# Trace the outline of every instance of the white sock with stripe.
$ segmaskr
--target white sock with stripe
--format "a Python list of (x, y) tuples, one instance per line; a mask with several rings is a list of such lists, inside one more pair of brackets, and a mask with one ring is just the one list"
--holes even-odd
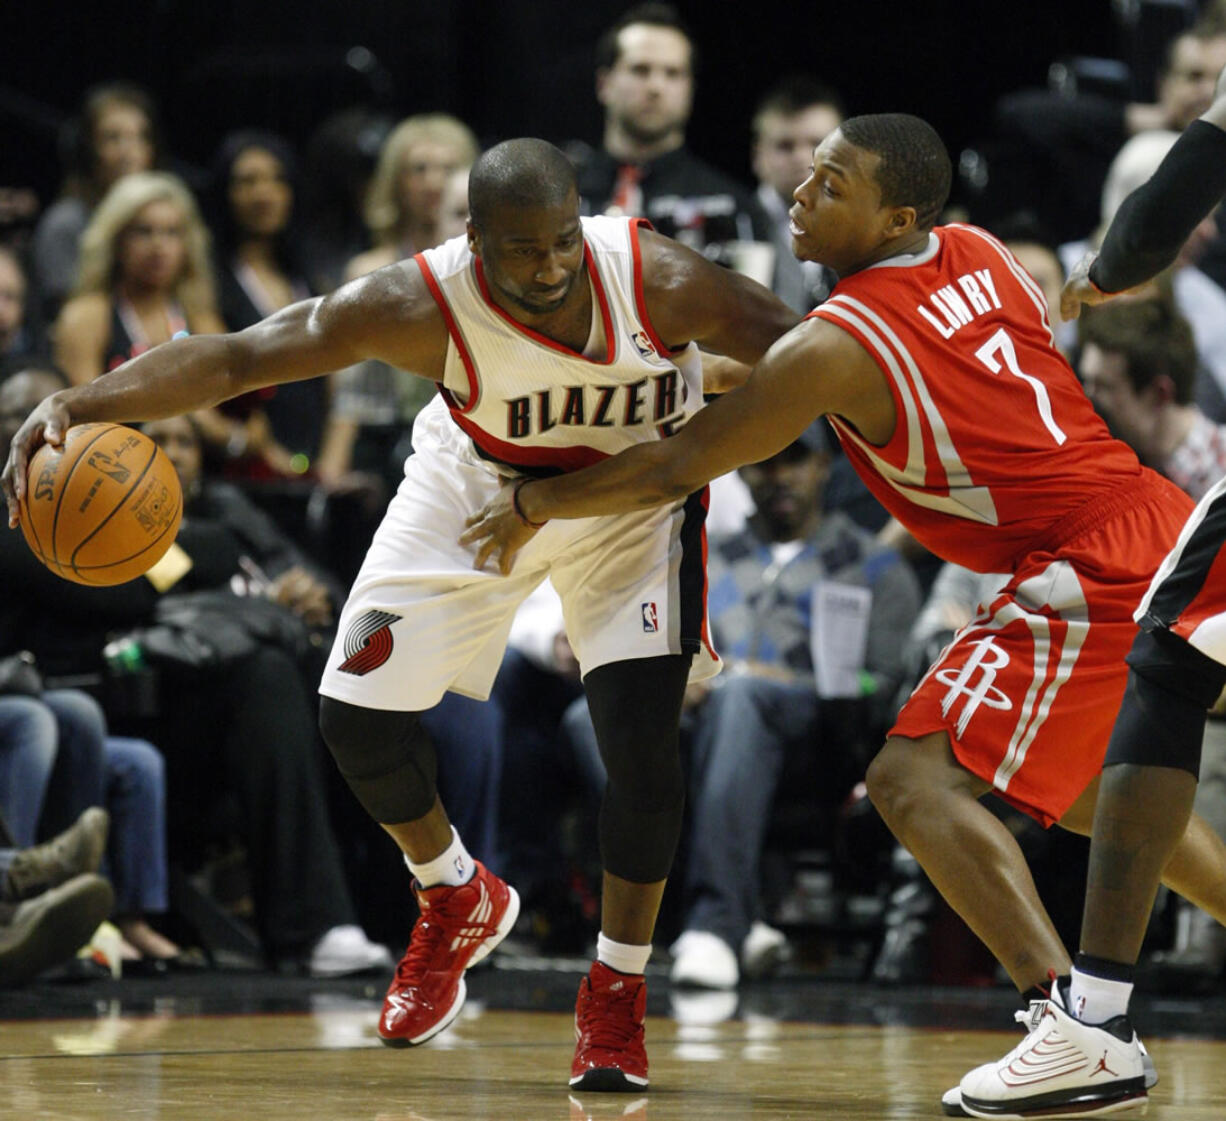
[(423, 889), (442, 885), (451, 886), (461, 886), (471, 879), (475, 871), (473, 859), (466, 849), (456, 830), (452, 825), (452, 841), (444, 851), (432, 860), (419, 864), (412, 861), (405, 855), (405, 862)]

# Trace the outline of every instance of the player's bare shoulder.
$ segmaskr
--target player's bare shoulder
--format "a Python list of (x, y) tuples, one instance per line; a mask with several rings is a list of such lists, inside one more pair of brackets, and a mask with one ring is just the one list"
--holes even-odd
[(798, 316), (765, 287), (743, 275), (715, 263), (678, 242), (648, 230), (639, 231), (644, 299), (657, 332), (672, 347), (694, 340), (709, 349), (749, 363), (756, 361), (773, 341), (798, 322)]
[(329, 329), (360, 339), (363, 353), (411, 372), (441, 380), (448, 342), (447, 325), (416, 261), (410, 258), (384, 266), (344, 284), (321, 303), (318, 313)]
[(818, 403), (822, 413), (836, 415), (854, 425), (870, 443), (885, 445), (892, 435), (896, 417), (893, 397), (881, 369), (860, 342), (849, 333), (827, 319), (811, 315), (775, 343), (762, 366), (763, 373), (793, 379), (805, 385), (809, 401)]

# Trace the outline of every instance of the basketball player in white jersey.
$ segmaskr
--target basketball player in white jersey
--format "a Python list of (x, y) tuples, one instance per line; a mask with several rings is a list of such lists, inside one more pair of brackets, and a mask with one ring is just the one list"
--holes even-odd
[(647, 1085), (643, 976), (658, 908), (681, 824), (683, 785), (676, 741), (686, 681), (714, 674), (719, 664), (705, 636), (704, 491), (659, 509), (553, 525), (539, 533), (508, 576), (474, 570), (475, 550), (457, 545), (467, 517), (497, 495), (504, 480), (566, 472), (638, 442), (665, 439), (702, 405), (700, 344), (745, 364), (755, 362), (798, 318), (768, 291), (629, 219), (581, 219), (573, 169), (561, 151), (542, 141), (521, 138), (493, 147), (472, 168), (467, 236), (359, 279), (327, 297), (301, 302), (236, 335), (193, 337), (156, 348), (103, 379), (54, 395), (38, 407), (15, 438), (4, 482), (14, 525), (29, 456), (42, 440), (59, 445), (68, 425), (91, 420), (144, 420), (182, 413), (264, 386), (311, 377), (372, 357), (436, 381), (441, 391), (414, 426), (414, 455), (355, 582), (321, 686), (321, 727), (343, 775), (363, 805), (404, 850), (422, 913), (383, 1005), (379, 1034), (390, 1046), (420, 1044), (454, 1020), (464, 1000), (464, 970), (495, 947), (515, 923), (519, 902), (514, 890), (470, 857), (437, 798), (434, 751), (417, 718), (449, 689), (482, 699), (490, 693), (515, 608), (548, 575), (560, 593), (610, 779), (599, 822), (605, 873), (597, 960), (580, 986), (571, 1086), (597, 1090), (638, 1090)]

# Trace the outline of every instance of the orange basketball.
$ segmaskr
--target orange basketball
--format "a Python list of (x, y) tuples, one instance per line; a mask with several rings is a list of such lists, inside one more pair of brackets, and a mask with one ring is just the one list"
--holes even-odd
[(113, 423), (86, 423), (69, 428), (62, 449), (43, 444), (30, 459), (20, 523), (26, 541), (39, 560), (58, 576), (85, 585), (116, 585), (130, 580), (147, 571), (164, 555), (174, 541), (182, 515), (183, 500), (179, 478), (170, 460), (149, 437), (131, 428)]

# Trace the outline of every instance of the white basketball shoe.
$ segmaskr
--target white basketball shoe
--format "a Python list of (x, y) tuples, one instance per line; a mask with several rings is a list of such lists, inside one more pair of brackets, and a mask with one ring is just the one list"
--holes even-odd
[[(1068, 978), (1054, 979), (1050, 998), (1032, 1003), (1030, 1012), (1019, 1012), (1016, 1017), (1030, 1027), (1024, 1040), (1000, 1060), (978, 1067), (967, 1074), (960, 1082), (958, 1108), (971, 1117), (1016, 1119), (1093, 1116), (1146, 1106), (1147, 1100), (1147, 1056), (1127, 1017), (1117, 1016), (1101, 1024), (1086, 1024), (1069, 1015), (1064, 1006)], [(950, 1115), (952, 1090), (943, 1097), (943, 1110)]]
[[(963, 1118), (973, 1116), (962, 1107), (962, 1092), (960, 1085), (951, 1088), (942, 1095), (942, 1113), (946, 1116)], [(1140, 1049), (1144, 1074), (1144, 1084), (1147, 1091), (1157, 1084), (1158, 1078), (1156, 1067), (1144, 1044), (1138, 1037), (1137, 1044)], [(1025, 1025), (1028, 1035), (1042, 1014), (1042, 1007), (1047, 1001), (1031, 1001), (1028, 1011), (1016, 1011), (1014, 1020)]]

